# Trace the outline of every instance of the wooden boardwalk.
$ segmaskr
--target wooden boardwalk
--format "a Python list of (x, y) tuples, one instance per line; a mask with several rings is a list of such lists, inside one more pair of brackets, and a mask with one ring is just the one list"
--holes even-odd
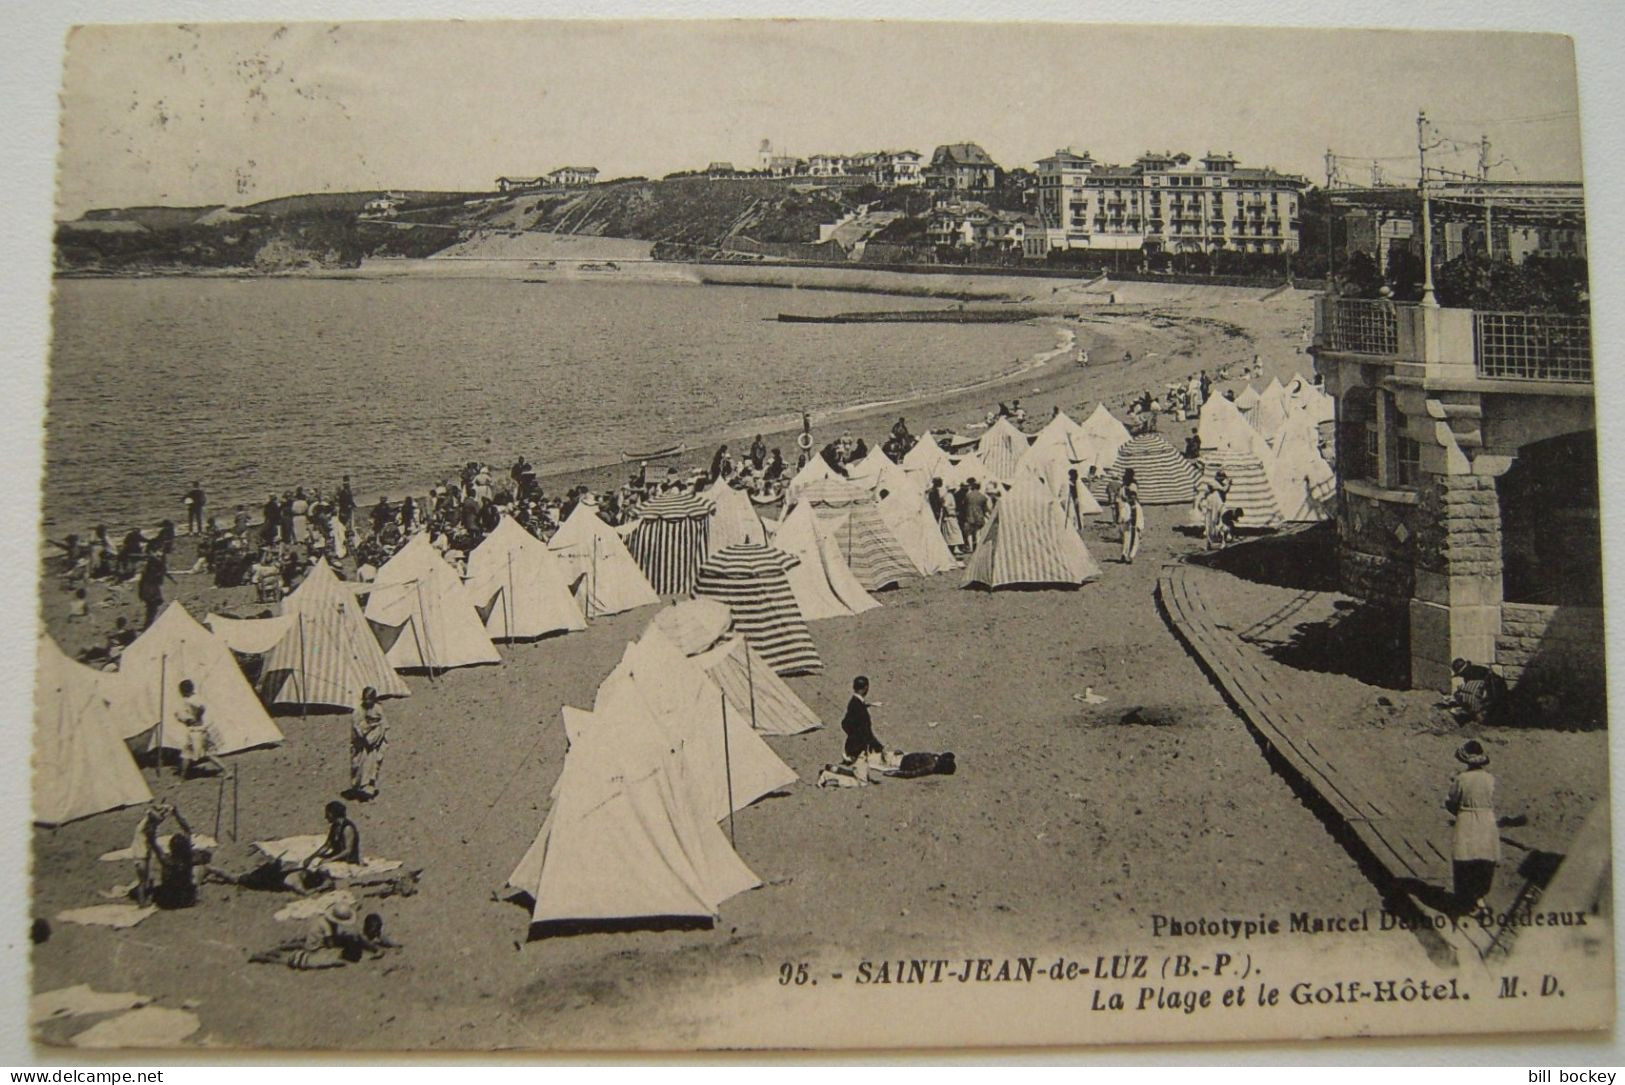
[(1380, 765), (1336, 764), (1327, 742), (1316, 743), (1319, 728), (1299, 711), (1300, 705), (1284, 687), (1285, 668), (1262, 658), (1257, 650), (1236, 636), (1203, 597), (1200, 582), (1204, 574), (1182, 565), (1171, 565), (1158, 579), (1157, 596), (1168, 622), (1259, 739), (1296, 780), (1346, 830), (1344, 842), (1358, 849), (1357, 858), (1376, 866), (1388, 884), (1378, 886), (1385, 891), (1420, 882), (1441, 889), (1451, 885), (1451, 857), (1427, 837), (1406, 826), (1393, 803), (1380, 789)]

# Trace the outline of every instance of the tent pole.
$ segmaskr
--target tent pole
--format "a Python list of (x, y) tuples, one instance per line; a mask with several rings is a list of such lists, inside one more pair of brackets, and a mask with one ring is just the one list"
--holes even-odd
[(725, 691), (721, 691), (719, 687), (722, 710), (723, 734), (723, 743), (725, 759), (725, 775), (727, 783), (728, 812), (730, 841), (736, 848), (733, 793), (731, 775), (731, 756), (729, 746), (727, 722), (727, 700)]
[(298, 614), (298, 623), (300, 654), (300, 714), (302, 719), (307, 717), (308, 711), (308, 672), (303, 611)]
[(504, 597), (504, 612), (505, 630), (509, 641), (515, 637), (512, 628), (512, 603), (514, 587), (513, 574), (512, 553), (510, 550), (507, 554), (507, 561), (508, 581), (507, 592)]
[(591, 572), (589, 580), (588, 601), (588, 614), (591, 618), (592, 600), (596, 592), (598, 536), (594, 534), (592, 541)]
[[(418, 640), (419, 653), (425, 664), (431, 681), (435, 680), (435, 670), (432, 660), (432, 650), (429, 646), (429, 631), (426, 624), (427, 615), (422, 592), (422, 583), (421, 579), (415, 582), (415, 590), (419, 605), (418, 615), (424, 619), (423, 637)], [(414, 635), (416, 636), (417, 623), (414, 623)]]
[(155, 779), (161, 776), (163, 754), (164, 750), (165, 728), (167, 681), (167, 654), (161, 656), (160, 671), (159, 719), (158, 724), (156, 757), (155, 764)]
[(758, 730), (752, 660), (752, 650), (748, 640), (741, 635), (741, 639), (744, 643), (747, 667), (747, 682), (749, 694), (749, 705), (752, 727)]

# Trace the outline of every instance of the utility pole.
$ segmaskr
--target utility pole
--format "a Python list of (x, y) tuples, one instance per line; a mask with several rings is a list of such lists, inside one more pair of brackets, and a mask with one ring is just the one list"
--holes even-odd
[(1421, 225), (1423, 236), (1423, 259), (1424, 265), (1421, 304), (1426, 307), (1437, 308), (1437, 302), (1434, 291), (1432, 268), (1432, 250), (1431, 219), (1426, 160), (1426, 111), (1418, 111), (1417, 123), (1419, 164), (1420, 169), (1418, 182), (1421, 207)]
[[(1479, 148), (1478, 174), (1480, 182), (1488, 182), (1491, 165), (1490, 158), (1490, 142), (1487, 135), (1482, 133)], [(1486, 255), (1490, 257), (1494, 257), (1493, 235), (1492, 200), (1486, 191), (1485, 196), (1485, 213), (1484, 222)]]
[(1325, 162), (1327, 181), (1325, 195), (1324, 227), (1326, 234), (1327, 260), (1326, 278), (1327, 290), (1331, 293), (1336, 293), (1335, 270), (1335, 251), (1333, 235), (1333, 217), (1334, 205), (1330, 194), (1336, 179), (1336, 157), (1332, 149), (1328, 147), (1325, 156)]

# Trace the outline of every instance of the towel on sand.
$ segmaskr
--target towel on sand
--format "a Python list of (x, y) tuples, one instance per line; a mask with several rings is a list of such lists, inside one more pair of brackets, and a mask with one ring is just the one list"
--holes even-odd
[(330, 904), (341, 902), (347, 904), (353, 911), (357, 906), (357, 901), (350, 891), (341, 889), (311, 897), (300, 899), (289, 904), (275, 912), (273, 918), (278, 921), (308, 920), (322, 914)]
[(105, 904), (69, 910), (58, 913), (56, 917), (58, 921), (69, 922), (84, 925), (97, 925), (123, 929), (138, 924), (157, 910), (155, 906), (141, 907), (131, 904)]
[(85, 1048), (156, 1048), (177, 1046), (201, 1026), (197, 1015), (187, 1011), (148, 1006), (103, 1021), (74, 1036), (72, 1042), (74, 1046)]
[(35, 1024), (54, 1018), (106, 1013), (140, 1008), (151, 1001), (150, 997), (129, 992), (119, 993), (96, 992), (85, 983), (33, 995), (30, 1006), (29, 1022)]
[[(253, 846), (271, 858), (287, 864), (299, 865), (318, 850), (326, 839), (324, 834), (294, 836), (268, 841), (256, 841)], [(360, 864), (326, 861), (320, 865), (336, 879), (351, 878), (390, 872), (400, 868), (403, 861), (370, 858)]]

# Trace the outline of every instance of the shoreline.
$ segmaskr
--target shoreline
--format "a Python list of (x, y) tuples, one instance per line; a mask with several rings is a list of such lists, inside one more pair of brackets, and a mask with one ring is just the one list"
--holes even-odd
[[(1072, 411), (1077, 402), (1065, 394), (1076, 384), (1101, 382), (1103, 394), (1083, 401), (1090, 404), (1121, 395), (1122, 364), (1119, 359), (1125, 346), (1134, 352), (1140, 370), (1162, 370), (1182, 354), (1191, 354), (1187, 368), (1200, 367), (1194, 353), (1146, 350), (1167, 329), (1168, 311), (1144, 304), (1114, 303), (1110, 296), (1059, 295), (1052, 301), (1021, 297), (1026, 304), (1053, 305), (1055, 314), (1036, 317), (1031, 323), (1053, 326), (1061, 337), (1056, 346), (1033, 354), (1019, 364), (957, 386), (809, 410), (813, 426), (856, 427), (897, 411), (905, 415), (913, 432), (958, 428), (966, 424), (954, 417), (971, 411), (978, 420), (991, 404), (974, 397), (990, 395), (1032, 377), (1034, 384), (1015, 398), (1040, 397), (1044, 401), (1028, 409), (1029, 417), (1046, 419), (1053, 404)], [(747, 441), (758, 432), (769, 445), (783, 449), (790, 464), (795, 460), (794, 438), (800, 431), (801, 411), (787, 410), (744, 418), (701, 433), (673, 436), (688, 447), (680, 456), (655, 462), (685, 471), (706, 465), (717, 444)], [(541, 466), (536, 474), (549, 492), (584, 484), (596, 490), (619, 485), (637, 463), (605, 454)], [(663, 274), (646, 277), (593, 271), (570, 277), (570, 282), (644, 282), (699, 286), (751, 285), (784, 290), (837, 288), (784, 282), (727, 283)], [(385, 276), (366, 275), (366, 268), (312, 273), (254, 275), (253, 279), (385, 280), (413, 274), (414, 268), (402, 267)], [(42, 499), (39, 548), (44, 556), (58, 552), (50, 538), (63, 539), (71, 530), (85, 537), (94, 530), (94, 522), (73, 526), (46, 523)], [(418, 496), (442, 479), (438, 476), (391, 489), (357, 493), (357, 508), (369, 508), (382, 495), (397, 500), (408, 493)], [(1047, 363), (1072, 352), (1086, 329), (1085, 341), (1098, 361), (1086, 368), (1070, 365), (1051, 366)], [(454, 277), (491, 278), (490, 261), (463, 259)], [(895, 294), (881, 283), (856, 284), (843, 288), (852, 293)], [(166, 518), (178, 521), (185, 516), (178, 506), (174, 515), (156, 514), (142, 525), (150, 533)], [(529, 261), (512, 260), (503, 279), (524, 278)], [(1174, 327), (1204, 339), (1199, 324), (1175, 317)], [(696, 271), (713, 266), (661, 263), (663, 269)], [(243, 504), (256, 525), (259, 500), (246, 500)], [(225, 521), (233, 502), (214, 505), (215, 515)], [(129, 530), (129, 523), (116, 528), (109, 524), (109, 532), (116, 537)], [(200, 278), (238, 278), (235, 273), (208, 273)], [(424, 265), (435, 261), (390, 261), (386, 264)], [(1146, 372), (1147, 386), (1162, 379)], [(493, 462), (490, 466), (501, 471), (505, 464)], [(807, 268), (814, 273), (833, 269)], [(456, 469), (449, 463), (441, 471)]]
[[(806, 412), (814, 425), (850, 425), (898, 409), (921, 409), (1007, 386), (1035, 373), (1049, 378), (1049, 384), (1065, 374), (1060, 367), (1048, 368), (1051, 361), (1069, 354), (1076, 346), (1081, 325), (1073, 326), (1057, 317), (1041, 317), (1035, 323), (1053, 327), (1057, 333), (1056, 345), (1034, 353), (1017, 365), (954, 387), (814, 409)], [(775, 440), (788, 444), (787, 463), (794, 460), (793, 441), (801, 426), (801, 411), (782, 411), (738, 420), (700, 434), (676, 439), (687, 446), (681, 455), (656, 462), (685, 469), (705, 466), (716, 445), (749, 439), (759, 433), (771, 446)], [(604, 455), (541, 467), (535, 472), (549, 494), (583, 483), (596, 489), (621, 485), (623, 473), (635, 470), (637, 462)], [(388, 490), (360, 492), (356, 498), (358, 514), (385, 496), (395, 503), (408, 493), (417, 498), (444, 480), (435, 478)], [(158, 515), (136, 524), (108, 525), (109, 535), (116, 539), (136, 525), (150, 536), (166, 518), (178, 521), (185, 513), (171, 516)], [(42, 513), (40, 546), (46, 557), (58, 552), (48, 539), (65, 537), (69, 532), (54, 524), (47, 533)], [(257, 503), (245, 505), (255, 526), (260, 525)], [(83, 538), (94, 533), (95, 524), (71, 529)], [(227, 518), (211, 500), (212, 513), (224, 523)], [(506, 470), (504, 463), (490, 462), (494, 471)], [(280, 483), (267, 489), (284, 489)]]

